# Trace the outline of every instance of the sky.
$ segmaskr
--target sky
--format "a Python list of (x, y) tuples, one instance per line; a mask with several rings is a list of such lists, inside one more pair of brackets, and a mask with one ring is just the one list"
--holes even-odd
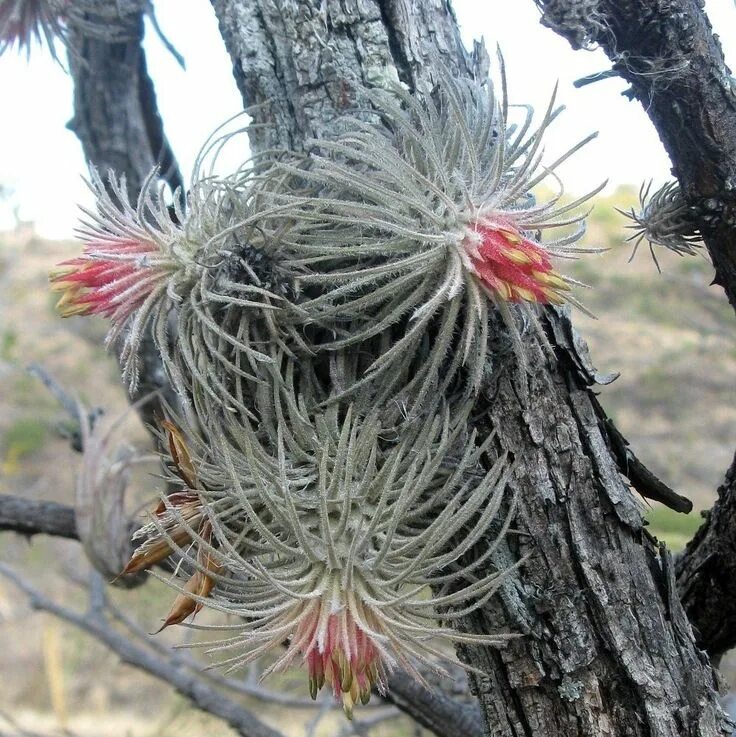
[[(567, 190), (579, 195), (608, 179), (609, 190), (621, 184), (638, 185), (649, 178), (660, 183), (669, 178), (670, 162), (641, 106), (620, 95), (627, 85), (616, 77), (577, 89), (572, 86), (575, 79), (611, 68), (602, 51), (573, 51), (567, 42), (539, 24), (540, 13), (532, 0), (453, 0), (466, 45), (482, 35), (491, 52), (499, 44), (505, 57), (510, 102), (530, 104), (542, 115), (555, 85), (559, 82), (558, 101), (567, 108), (548, 133), (546, 147), (551, 161), (591, 132), (598, 131), (599, 136), (558, 170)], [(78, 216), (78, 204), (89, 204), (91, 196), (82, 180), (86, 170), (78, 140), (65, 126), (72, 116), (72, 81), (44, 49), (34, 48), (30, 59), (9, 51), (0, 58), (0, 98), (5, 112), (0, 115), (0, 184), (13, 192), (9, 201), (0, 204), (0, 230), (13, 227), (15, 209), (22, 220), (34, 220), (39, 234), (52, 238), (71, 238)], [(182, 70), (149, 26), (145, 41), (149, 71), (154, 81), (165, 128), (187, 182), (196, 153), (209, 134), (221, 123), (239, 111), (242, 104), (209, 0), (155, 0), (156, 16), (166, 36), (186, 59), (187, 70)], [(729, 67), (736, 69), (736, 4), (731, 0), (706, 0), (706, 10), (721, 40)]]

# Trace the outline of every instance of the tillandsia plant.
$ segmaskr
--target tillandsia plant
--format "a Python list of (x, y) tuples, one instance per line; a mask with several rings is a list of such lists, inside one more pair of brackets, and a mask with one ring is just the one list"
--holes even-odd
[(85, 247), (81, 256), (60, 263), (50, 274), (52, 290), (63, 293), (56, 307), (63, 317), (78, 315), (100, 315), (109, 319), (111, 324), (106, 343), (111, 344), (124, 334), (124, 344), (121, 354), (124, 380), (134, 387), (137, 382), (137, 354), (144, 329), (151, 318), (155, 318), (163, 331), (171, 298), (176, 299), (177, 289), (182, 282), (189, 281), (196, 264), (193, 259), (197, 246), (188, 240), (186, 230), (171, 217), (161, 189), (156, 190), (156, 171), (151, 172), (144, 184), (135, 207), (129, 200), (124, 179), (118, 180), (111, 171), (107, 183), (93, 170), (89, 184), (96, 199), (96, 212), (85, 210), (86, 218), (77, 231)]
[(121, 181), (92, 178), (98, 206), (83, 229), (84, 255), (62, 264), (51, 280), (64, 293), (59, 307), (68, 314), (101, 314), (112, 320), (110, 339), (122, 338), (125, 377), (135, 383), (135, 358), (142, 331), (149, 325), (186, 410), (184, 419), (162, 423), (170, 447), (164, 463), (175, 490), (161, 500), (135, 538), (142, 541), (122, 573), (138, 572), (173, 556), (179, 559), (172, 582), (179, 593), (162, 626), (181, 623), (205, 605), (237, 618), (214, 629), (233, 632), (210, 646), (228, 668), (238, 668), (265, 654), (272, 658), (265, 675), (301, 661), (307, 666), (312, 697), (327, 683), (349, 713), (376, 688), (385, 690), (389, 671), (397, 664), (421, 679), (419, 668), (449, 657), (440, 642), (499, 646), (512, 634), (468, 634), (452, 625), (484, 604), (502, 584), (508, 569), (498, 568), (496, 554), (513, 518), (515, 499), (506, 489), (512, 466), (489, 437), (482, 443), (468, 426), (492, 345), (489, 324), (501, 314), (523, 367), (522, 325), (534, 325), (544, 343), (536, 311), (539, 305), (578, 304), (570, 291), (575, 282), (558, 271), (552, 258), (574, 256), (584, 225), (580, 199), (561, 205), (561, 191), (538, 204), (528, 193), (586, 141), (547, 166), (541, 165), (542, 135), (557, 113), (552, 102), (537, 129), (532, 128), (532, 110), (523, 107), (520, 124), (511, 126), (505, 95), (498, 99), (490, 86), (443, 78), (432, 97), (422, 101), (399, 89), (366, 91), (374, 106), (373, 123), (348, 118), (335, 139), (315, 141), (310, 155), (270, 151), (225, 178), (203, 173), (202, 159), (226, 143), (230, 134), (214, 137), (204, 146), (185, 205), (169, 210), (152, 174), (134, 207)]
[[(420, 679), (417, 662), (442, 671), (436, 660), (451, 660), (441, 641), (500, 646), (511, 634), (472, 635), (453, 629), (451, 624), (481, 606), (498, 588), (507, 572), (493, 568), (494, 553), (508, 528), (515, 504), (505, 490), (511, 467), (504, 456), (488, 461), (494, 438), (481, 443), (467, 431), (467, 412), (438, 403), (425, 418), (396, 427), (383, 426), (379, 408), (363, 413), (356, 406), (336, 403), (309, 416), (300, 397), (291, 404), (280, 391), (262, 395), (259, 414), (279, 417), (275, 438), (268, 427), (226, 413), (220, 422), (206, 428), (207, 443), (194, 441), (191, 454), (202, 516), (193, 521), (169, 499), (163, 503), (176, 525), (156, 511), (148, 529), (152, 536), (134, 557), (140, 560), (163, 541), (180, 554), (188, 581), (177, 585), (182, 597), (191, 600), (190, 613), (203, 604), (237, 617), (237, 623), (217, 626), (215, 631), (232, 630), (232, 636), (210, 643), (210, 649), (233, 669), (266, 654), (276, 653), (264, 676), (300, 661), (306, 665), (312, 697), (327, 683), (350, 717), (354, 704), (368, 701), (372, 688), (386, 689), (388, 674), (397, 663)], [(175, 606), (164, 624), (179, 620), (181, 604)], [(196, 592), (191, 582), (197, 575), (209, 584)], [(482, 538), (487, 542), (480, 555), (468, 554)], [(178, 528), (186, 530), (188, 545), (173, 533)]]
[(574, 246), (584, 232), (584, 214), (578, 208), (601, 188), (563, 205), (561, 184), (556, 194), (537, 203), (528, 192), (554, 174), (555, 168), (594, 136), (590, 136), (552, 163), (542, 165), (542, 136), (557, 114), (553, 99), (536, 130), (532, 126), (532, 109), (524, 107), (521, 123), (511, 126), (506, 96), (497, 97), (489, 84), (453, 80), (450, 74), (441, 74), (433, 97), (420, 99), (399, 88), (366, 91), (382, 123), (376, 126), (356, 119), (341, 122), (341, 134), (334, 139), (312, 141), (312, 153), (302, 165), (280, 164), (297, 181), (312, 185), (310, 197), (275, 192), (274, 199), (293, 207), (275, 220), (280, 245), (304, 295), (298, 306), (308, 320), (333, 331), (320, 347), (333, 350), (353, 347), (402, 323), (403, 335), (377, 356), (363, 381), (388, 381), (431, 333), (432, 355), (409, 387), (402, 388), (406, 399), (418, 406), (431, 390), (440, 390), (454, 378), (445, 361), (449, 353), (453, 369), (465, 362), (470, 390), (478, 389), (486, 360), (489, 305), (496, 305), (515, 339), (519, 360), (524, 363), (518, 326), (523, 321), (537, 326), (537, 305), (578, 303), (569, 290), (577, 282), (557, 270), (552, 258), (573, 256), (582, 250)]
[(650, 197), (649, 193), (652, 185), (651, 181), (642, 185), (639, 192), (640, 207), (638, 213), (632, 208), (630, 212), (618, 211), (635, 222), (628, 227), (636, 231), (627, 241), (635, 241), (630, 260), (634, 258), (641, 242), (646, 240), (657, 269), (661, 271), (654, 249), (655, 245), (665, 248), (679, 255), (695, 255), (702, 246), (702, 238), (693, 220), (692, 210), (685, 200), (677, 182), (666, 183)]
[[(62, 316), (100, 315), (110, 320), (107, 344), (122, 340), (120, 355), (124, 380), (134, 389), (138, 378), (138, 353), (144, 333), (149, 325), (172, 378), (184, 401), (197, 389), (221, 401), (223, 395), (234, 402), (232, 393), (222, 390), (216, 376), (244, 372), (234, 362), (241, 359), (244, 364), (270, 360), (260, 346), (265, 341), (282, 342), (280, 330), (271, 317), (288, 287), (268, 278), (269, 254), (257, 226), (261, 211), (259, 193), (252, 183), (270, 169), (269, 156), (249, 160), (241, 170), (224, 179), (202, 173), (207, 153), (225, 144), (219, 137), (208, 141), (196, 164), (193, 184), (183, 207), (181, 192), (175, 192), (169, 206), (155, 168), (148, 176), (134, 205), (130, 202), (125, 183), (110, 172), (105, 182), (94, 170), (89, 183), (96, 200), (96, 211), (84, 211), (86, 216), (77, 231), (84, 247), (82, 255), (59, 264), (50, 275), (52, 289), (63, 293), (56, 307)], [(172, 353), (170, 328), (178, 306), (181, 320), (180, 332), (189, 339)], [(254, 348), (250, 339), (253, 332), (260, 347)], [(228, 350), (237, 352), (236, 360), (228, 357)], [(224, 362), (220, 374), (214, 369)], [(268, 289), (274, 282), (276, 291)]]

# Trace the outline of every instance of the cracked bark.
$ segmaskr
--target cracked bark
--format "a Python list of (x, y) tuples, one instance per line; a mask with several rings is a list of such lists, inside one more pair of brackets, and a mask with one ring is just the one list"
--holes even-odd
[[(517, 375), (502, 355), (476, 415), (482, 432), (497, 432), (499, 450), (509, 450), (517, 460), (514, 482), (520, 497), (516, 536), (511, 536), (506, 554), (509, 563), (531, 553), (522, 573), (509, 579), (502, 594), (464, 625), (473, 631), (512, 630), (524, 635), (503, 651), (465, 647), (461, 656), (486, 675), (472, 677), (489, 735), (551, 737), (618, 735), (670, 737), (713, 737), (730, 733), (718, 704), (714, 676), (706, 655), (696, 647), (688, 621), (676, 595), (670, 557), (656, 546), (642, 526), (640, 508), (619, 472), (603, 417), (592, 393), (584, 350), (563, 313), (548, 309), (544, 318), (558, 359), (552, 366), (530, 337), (530, 398), (527, 406), (521, 403)], [(340, 113), (363, 103), (358, 85), (398, 77), (417, 94), (428, 94), (430, 59), (439, 59), (452, 73), (483, 76), (487, 61), (482, 46), (471, 55), (464, 53), (451, 8), (441, 0), (312, 0), (296, 3), (285, 0), (212, 0), (245, 104), (261, 106), (253, 112), (256, 122), (270, 124), (255, 131), (250, 142), (255, 151), (272, 146), (301, 147), (307, 138), (325, 136), (339, 126)]]
[(725, 652), (736, 645), (736, 456), (718, 490), (718, 499), (712, 510), (708, 512), (704, 523), (677, 562), (677, 579), (681, 598), (696, 631), (698, 639), (717, 663)]

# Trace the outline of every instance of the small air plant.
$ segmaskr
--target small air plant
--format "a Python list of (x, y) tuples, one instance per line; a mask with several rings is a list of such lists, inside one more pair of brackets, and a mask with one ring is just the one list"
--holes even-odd
[(30, 48), (34, 41), (46, 43), (53, 54), (54, 46), (54, 39), (63, 35), (65, 13), (70, 4), (70, 0), (0, 0), (0, 55), (16, 45), (19, 51), (30, 54)]
[[(140, 344), (149, 325), (171, 377), (184, 402), (195, 387), (216, 397), (212, 384), (218, 364), (225, 362), (224, 372), (237, 373), (236, 361), (268, 360), (260, 348), (253, 348), (249, 337), (254, 330), (260, 344), (263, 333), (276, 342), (282, 342), (280, 330), (270, 315), (284, 299), (284, 288), (277, 280), (273, 292), (267, 288), (272, 285), (263, 274), (270, 260), (257, 226), (260, 199), (253, 183), (269, 169), (269, 162), (251, 158), (240, 170), (225, 179), (203, 174), (203, 159), (210, 150), (222, 148), (222, 139), (209, 139), (196, 164), (194, 182), (182, 208), (180, 191), (173, 193), (173, 204), (168, 206), (155, 168), (146, 178), (135, 206), (130, 202), (124, 179), (118, 180), (111, 172), (106, 183), (93, 170), (89, 184), (96, 198), (96, 212), (89, 211), (77, 231), (84, 245), (83, 255), (60, 263), (50, 274), (51, 288), (63, 294), (56, 307), (62, 316), (99, 315), (111, 321), (106, 344), (122, 341), (120, 355), (124, 379), (132, 388), (136, 387)], [(180, 346), (170, 338), (170, 321), (175, 307), (189, 339)], [(233, 358), (227, 355), (228, 346), (239, 354)], [(203, 361), (212, 367), (201, 374)]]
[[(584, 233), (584, 216), (578, 208), (600, 188), (568, 204), (561, 204), (562, 190), (539, 204), (527, 193), (549, 177), (558, 181), (554, 169), (594, 136), (590, 136), (555, 161), (542, 166), (542, 136), (557, 114), (553, 98), (536, 131), (532, 127), (532, 109), (527, 107), (520, 125), (509, 125), (505, 94), (499, 99), (489, 85), (455, 80), (444, 74), (431, 98), (420, 99), (400, 89), (366, 91), (383, 125), (348, 120), (335, 140), (313, 140), (311, 156), (303, 164), (280, 164), (296, 181), (312, 186), (311, 196), (276, 192), (273, 199), (293, 207), (278, 214), (273, 228), (304, 297), (298, 306), (308, 321), (330, 329), (333, 336), (320, 344), (322, 349), (335, 350), (356, 346), (405, 322), (404, 334), (374, 360), (361, 385), (369, 381), (391, 381), (399, 365), (415, 354), (417, 346), (429, 336), (433, 343), (432, 355), (405, 394), (418, 407), (443, 376), (440, 388), (453, 378), (444, 360), (449, 354), (467, 366), (470, 387), (474, 392), (480, 384), (486, 355), (489, 304), (497, 307), (513, 336), (519, 358), (523, 362), (519, 323), (537, 324), (537, 305), (570, 303), (580, 306), (569, 290), (577, 282), (556, 270), (552, 257), (571, 257), (582, 251), (574, 245)], [(540, 234), (560, 233), (543, 241)]]
[[(210, 582), (196, 592), (191, 583), (177, 584), (179, 596), (237, 617), (237, 623), (216, 626), (216, 631), (232, 630), (232, 636), (209, 643), (210, 651), (224, 658), (220, 664), (233, 669), (285, 647), (264, 673), (264, 677), (300, 661), (306, 665), (312, 698), (327, 683), (350, 717), (355, 704), (368, 702), (372, 688), (386, 690), (388, 674), (397, 663), (421, 680), (418, 663), (443, 672), (438, 661), (450, 659), (438, 641), (501, 646), (511, 634), (474, 635), (453, 629), (450, 624), (482, 606), (501, 584), (506, 573), (492, 567), (493, 556), (509, 525), (514, 505), (505, 491), (511, 468), (503, 455), (494, 463), (485, 462), (494, 438), (479, 444), (467, 430), (467, 413), (438, 405), (430, 415), (400, 428), (383, 427), (378, 410), (363, 414), (354, 406), (332, 404), (322, 412), (306, 417), (303, 402), (274, 399), (267, 414), (280, 418), (275, 438), (263, 426), (228, 414), (207, 429), (208, 445), (198, 444), (202, 457), (193, 457), (206, 527), (188, 524), (188, 546), (173, 538), (172, 527), (156, 519), (154, 539), (168, 538), (183, 560), (182, 566)], [(474, 558), (467, 554), (482, 537), (488, 542)]]
[(630, 212), (618, 211), (635, 222), (628, 227), (636, 232), (626, 240), (635, 242), (630, 260), (634, 258), (640, 244), (644, 240), (648, 242), (650, 252), (658, 271), (661, 271), (655, 252), (654, 246), (661, 246), (681, 256), (688, 255), (695, 255), (702, 246), (702, 237), (693, 221), (691, 209), (685, 200), (678, 183), (673, 181), (665, 184), (650, 197), (649, 193), (652, 185), (651, 179), (648, 184), (642, 184), (639, 194), (640, 206), (639, 213), (632, 208)]
[(137, 356), (144, 329), (153, 316), (164, 326), (168, 313), (169, 298), (174, 297), (179, 282), (189, 279), (194, 268), (193, 252), (197, 247), (187, 242), (185, 230), (172, 219), (161, 190), (156, 188), (157, 173), (155, 169), (145, 181), (135, 207), (129, 200), (124, 179), (117, 180), (110, 172), (107, 187), (96, 171), (92, 172), (89, 185), (96, 198), (96, 212), (84, 210), (86, 217), (77, 231), (84, 245), (83, 255), (63, 262), (50, 273), (51, 289), (63, 293), (56, 307), (63, 317), (79, 315), (101, 315), (111, 322), (106, 344), (111, 344), (124, 334), (121, 356), (124, 380), (134, 387), (137, 382)]

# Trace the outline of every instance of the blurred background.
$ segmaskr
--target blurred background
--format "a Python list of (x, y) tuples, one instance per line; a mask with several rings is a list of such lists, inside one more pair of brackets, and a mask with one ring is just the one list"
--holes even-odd
[[(637, 205), (640, 182), (652, 179), (655, 187), (670, 178), (668, 159), (641, 107), (624, 97), (625, 84), (616, 78), (575, 89), (574, 80), (609, 68), (601, 51), (573, 52), (565, 42), (541, 26), (533, 0), (454, 1), (467, 44), (482, 34), (491, 53), (498, 42), (505, 56), (511, 102), (530, 103), (542, 113), (557, 81), (559, 101), (568, 107), (546, 139), (552, 159), (593, 130), (601, 133), (560, 171), (570, 196), (580, 195), (607, 179), (610, 183), (596, 199), (584, 244), (607, 253), (587, 256), (569, 266), (569, 273), (592, 287), (577, 295), (597, 319), (576, 313), (573, 321), (589, 343), (598, 370), (622, 374), (612, 385), (600, 388), (602, 403), (641, 460), (674, 489), (694, 500), (695, 512), (682, 516), (642, 501), (653, 532), (677, 551), (699, 526), (700, 511), (709, 508), (736, 446), (736, 406), (733, 388), (736, 365), (735, 319), (720, 289), (709, 286), (714, 272), (706, 258), (659, 255), (661, 275), (644, 245), (632, 261), (626, 219), (617, 211)], [(80, 145), (65, 125), (71, 117), (71, 82), (45, 50), (34, 49), (29, 61), (11, 52), (0, 58), (0, 97), (5, 103), (0, 126), (0, 492), (71, 503), (79, 458), (57, 431), (66, 418), (56, 401), (25, 368), (35, 361), (89, 405), (102, 406), (110, 418), (127, 407), (115, 360), (101, 348), (106, 324), (86, 319), (58, 319), (46, 281), (49, 268), (80, 250), (72, 238), (80, 204), (89, 204)], [(215, 719), (201, 716), (167, 686), (127, 666), (89, 637), (43, 613), (31, 613), (25, 599), (0, 578), (0, 670), (5, 676), (0, 694), (0, 734), (151, 737), (206, 732), (212, 737), (233, 734)], [(166, 131), (186, 177), (202, 142), (215, 127), (240, 109), (240, 99), (209, 2), (156, 1), (158, 23), (187, 61), (187, 71), (181, 70), (149, 27), (146, 48)], [(87, 571), (78, 543), (40, 537), (30, 541), (8, 533), (0, 535), (0, 559), (11, 564), (45, 593), (68, 607), (82, 606)], [(116, 605), (147, 632), (157, 629), (173, 595), (154, 580), (133, 593), (114, 593)], [(315, 712), (281, 705), (253, 701), (255, 711), (290, 735), (306, 734)], [(731, 63), (736, 65), (736, 7), (731, 0), (707, 0), (706, 9)], [(152, 502), (157, 493), (153, 467), (142, 467), (132, 481), (128, 506), (131, 513)], [(133, 416), (115, 437), (144, 449), (149, 438)], [(327, 712), (311, 732), (316, 735), (339, 735), (342, 716)], [(408, 721), (389, 719), (370, 734), (414, 735)], [(181, 643), (193, 635), (178, 627), (158, 635), (163, 644)], [(219, 162), (222, 168), (238, 165), (248, 153), (233, 150)], [(306, 675), (297, 671), (289, 676), (303, 692)], [(726, 677), (736, 677), (736, 668), (726, 663)]]

